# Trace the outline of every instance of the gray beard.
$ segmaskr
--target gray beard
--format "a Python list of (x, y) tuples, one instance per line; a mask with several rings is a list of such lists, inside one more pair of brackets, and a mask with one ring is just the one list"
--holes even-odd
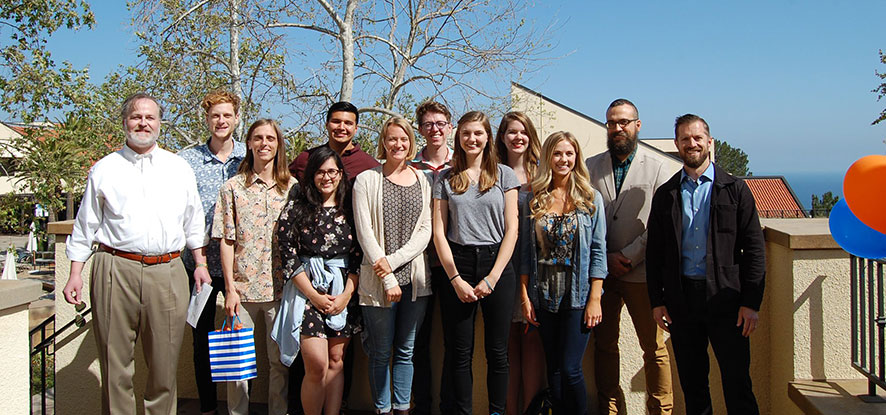
[(130, 142), (141, 148), (150, 147), (155, 144), (159, 134), (152, 134), (149, 138), (145, 139), (138, 138), (135, 134), (131, 134), (128, 130), (125, 135), (126, 135), (126, 140), (128, 144)]

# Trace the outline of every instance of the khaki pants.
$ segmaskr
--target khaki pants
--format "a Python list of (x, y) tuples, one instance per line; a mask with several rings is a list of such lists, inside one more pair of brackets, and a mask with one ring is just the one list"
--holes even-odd
[[(283, 415), (287, 413), (288, 402), (287, 398), (289, 370), (280, 360), (280, 353), (277, 343), (270, 338), (270, 332), (280, 305), (279, 301), (252, 303), (241, 302), (239, 310), (239, 316), (244, 328), (255, 327), (254, 320), (263, 319), (267, 332), (262, 334), (266, 338), (269, 367), (268, 398), (268, 415)], [(231, 415), (247, 415), (249, 406), (249, 381), (236, 381), (234, 382), (226, 382), (228, 406)], [(259, 337), (259, 332), (254, 332), (255, 339)]]
[(624, 396), (620, 384), (620, 358), (618, 345), (621, 310), (623, 306), (627, 305), (643, 354), (647, 396), (646, 406), (649, 414), (670, 414), (673, 407), (673, 397), (671, 375), (668, 351), (664, 342), (662, 330), (658, 327), (653, 318), (646, 283), (626, 283), (613, 278), (604, 280), (604, 291), (601, 302), (603, 317), (602, 323), (595, 328), (595, 375), (598, 392), (600, 414), (617, 414), (619, 405), (624, 406)]
[(136, 404), (133, 388), (135, 342), (140, 336), (147, 366), (147, 381), (144, 393), (145, 413), (149, 415), (175, 415), (177, 407), (177, 394), (176, 373), (183, 334), (189, 297), (187, 276), (180, 257), (164, 264), (147, 265), (104, 252), (96, 252), (91, 273), (91, 297), (95, 335), (101, 369), (102, 414), (136, 413)]

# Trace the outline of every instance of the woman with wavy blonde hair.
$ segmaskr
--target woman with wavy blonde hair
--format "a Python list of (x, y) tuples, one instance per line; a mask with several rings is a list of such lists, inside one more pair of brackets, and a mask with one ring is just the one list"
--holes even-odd
[[(509, 379), (507, 403), (507, 415), (521, 415), (543, 387), (544, 381), (543, 373), (545, 365), (542, 345), (538, 331), (524, 319), (520, 307), (514, 307), (511, 322), (508, 345), (509, 365)], [(496, 149), (500, 161), (513, 169), (521, 185), (518, 194), (518, 205), (522, 206), (524, 201), (531, 196), (531, 182), (538, 168), (541, 145), (538, 138), (538, 133), (529, 117), (525, 113), (513, 111), (502, 116), (496, 135)], [(519, 269), (519, 255), (513, 255), (512, 264), (515, 269)], [(517, 305), (521, 299), (519, 289), (515, 291)], [(519, 210), (519, 216), (527, 215), (528, 211)], [(521, 243), (518, 236), (517, 247)]]
[(450, 361), (443, 373), (452, 373), (452, 403), (443, 403), (459, 414), (472, 414), (472, 363), (474, 332), (474, 320), (478, 305), (482, 308), (487, 366), (487, 388), (490, 413), (504, 414), (506, 404), (508, 377), (507, 342), (515, 296), (516, 280), (510, 260), (516, 243), (518, 224), (517, 190), (520, 184), (511, 168), (497, 163), (497, 157), (493, 150), (491, 129), (488, 118), (481, 112), (474, 111), (464, 115), (458, 122), (452, 168), (443, 171), (433, 186), (433, 231), (435, 247), (451, 285), (440, 293), (445, 346)]
[(586, 388), (582, 368), (582, 359), (589, 340), (590, 330), (602, 321), (601, 300), (603, 280), (607, 274), (605, 234), (606, 230), (602, 197), (590, 185), (580, 148), (572, 133), (562, 131), (551, 134), (544, 143), (540, 167), (532, 183), (533, 199), (524, 203), (524, 210), (532, 213), (521, 218), (521, 308), (527, 321), (539, 328), (546, 357), (548, 381), (553, 400), (555, 414), (587, 414)]

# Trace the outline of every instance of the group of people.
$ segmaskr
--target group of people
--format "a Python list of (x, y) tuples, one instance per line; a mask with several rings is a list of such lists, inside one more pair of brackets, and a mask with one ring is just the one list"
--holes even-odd
[[(103, 158), (92, 168), (67, 250), (72, 272), (63, 293), (70, 304), (83, 302), (83, 264), (93, 255), (89, 288), (100, 364), (103, 414), (134, 412), (133, 384), (135, 342), (140, 336), (149, 370), (144, 395), (146, 414), (176, 413), (176, 371), (188, 303), (188, 281), (194, 290), (213, 290), (193, 332), (195, 374), (202, 413), (217, 413), (216, 387), (210, 376), (208, 332), (215, 329), (215, 300), (223, 293), (226, 316), (250, 327), (265, 321), (269, 372), (269, 414), (339, 414), (350, 391), (352, 352), (348, 342), (357, 335), (368, 355), (368, 380), (376, 413), (431, 414), (431, 379), (440, 378), (439, 409), (444, 414), (472, 414), (475, 313), (482, 308), (489, 414), (522, 414), (546, 385), (555, 414), (584, 414), (589, 412), (582, 363), (589, 341), (594, 340), (595, 376), (600, 413), (616, 414), (625, 402), (620, 386), (619, 330), (622, 308), (627, 305), (643, 354), (649, 414), (669, 414), (673, 407), (670, 365), (664, 332), (669, 332), (688, 414), (712, 414), (707, 347), (710, 342), (720, 365), (729, 413), (759, 414), (750, 381), (749, 335), (756, 329), (763, 291), (764, 257), (761, 229), (747, 184), (711, 163), (712, 140), (707, 122), (694, 114), (682, 115), (675, 122), (675, 142), (684, 168), (669, 172), (662, 155), (637, 144), (641, 123), (636, 105), (622, 98), (611, 103), (606, 112), (607, 151), (585, 160), (575, 135), (556, 131), (542, 142), (531, 120), (521, 112), (506, 113), (494, 135), (490, 118), (480, 111), (467, 112), (453, 125), (450, 111), (439, 102), (427, 101), (416, 109), (417, 130), (427, 145), (419, 150), (412, 122), (393, 116), (382, 125), (374, 158), (353, 141), (359, 122), (359, 110), (348, 102), (333, 103), (326, 115), (327, 142), (287, 161), (286, 142), (276, 121), (261, 118), (250, 125), (242, 143), (233, 138), (240, 116), (238, 97), (218, 90), (202, 100), (210, 139), (175, 155), (156, 145), (163, 113), (162, 105), (148, 94), (135, 94), (125, 101), (120, 112), (127, 140), (122, 149)], [(430, 341), (437, 301), (444, 340), (443, 373), (432, 373)], [(248, 414), (249, 381), (226, 382), (228, 407), (232, 414)]]

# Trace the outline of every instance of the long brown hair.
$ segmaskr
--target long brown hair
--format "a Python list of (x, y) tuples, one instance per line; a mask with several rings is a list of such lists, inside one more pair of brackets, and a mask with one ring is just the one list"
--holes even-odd
[[(273, 174), (277, 192), (282, 195), (286, 194), (291, 176), (288, 167), (286, 152), (286, 142), (281, 130), (277, 123), (271, 119), (260, 119), (251, 124), (246, 135), (246, 140), (247, 146), (255, 130), (259, 127), (269, 125), (274, 129), (277, 136), (278, 143), (274, 159)], [(247, 148), (246, 156), (241, 163), (238, 169), (238, 174), (246, 174), (247, 184), (252, 180), (254, 161), (254, 157), (251, 149)]]
[(566, 191), (566, 197), (576, 208), (592, 214), (596, 211), (593, 202), (596, 193), (590, 184), (588, 171), (584, 164), (580, 147), (574, 135), (569, 132), (559, 131), (550, 135), (545, 141), (542, 151), (543, 155), (539, 169), (531, 184), (533, 191), (533, 197), (530, 203), (530, 210), (533, 218), (538, 219), (547, 212), (551, 205), (553, 197), (551, 193), (554, 188), (551, 162), (555, 146), (563, 141), (568, 141), (575, 150), (576, 160), (567, 182)]
[(482, 152), (481, 173), (479, 179), (478, 187), (480, 192), (486, 192), (494, 186), (498, 178), (498, 158), (493, 149), (491, 127), (489, 119), (482, 111), (472, 111), (465, 114), (459, 119), (456, 131), (456, 138), (457, 142), (451, 162), (452, 166), (449, 175), (450, 185), (454, 193), (459, 194), (464, 193), (470, 185), (470, 179), (467, 172), (467, 155), (461, 145), (461, 133), (465, 125), (472, 122), (480, 122), (487, 134), (487, 142)]
[(508, 164), (508, 150), (504, 141), (510, 121), (516, 121), (522, 124), (526, 131), (529, 141), (527, 148), (523, 158), (524, 170), (526, 173), (527, 180), (531, 182), (536, 172), (540, 156), (541, 145), (538, 138), (538, 134), (530, 118), (524, 112), (513, 111), (504, 115), (501, 121), (496, 134), (496, 147), (499, 159), (501, 163)]

